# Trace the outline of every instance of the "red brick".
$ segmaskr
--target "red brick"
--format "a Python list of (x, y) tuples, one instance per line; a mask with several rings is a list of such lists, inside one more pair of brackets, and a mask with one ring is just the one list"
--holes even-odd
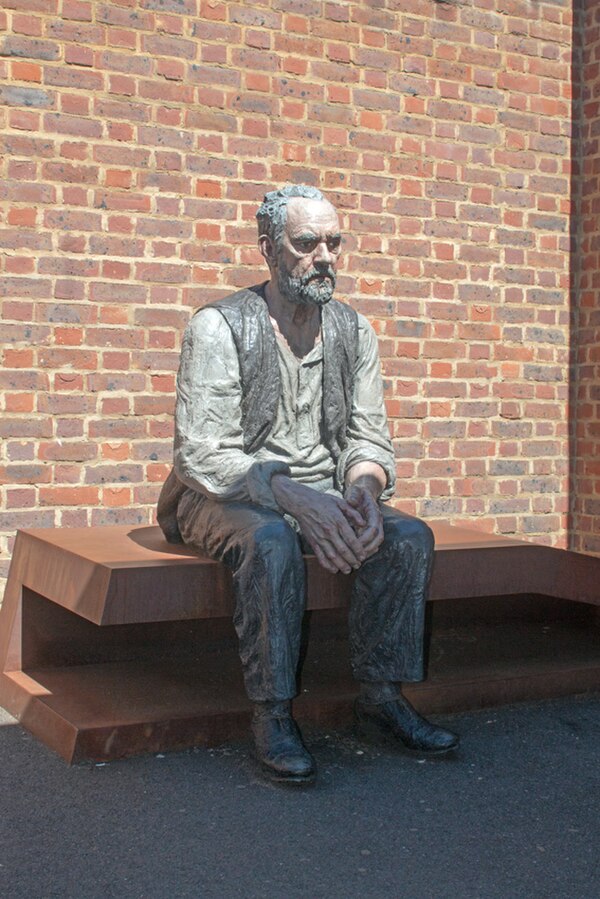
[(14, 80), (19, 81), (35, 82), (40, 83), (42, 80), (42, 67), (38, 64), (22, 61), (13, 61), (11, 65), (12, 76)]
[(40, 487), (40, 504), (43, 506), (68, 506), (91, 505), (97, 505), (99, 500), (99, 490), (95, 487), (85, 487), (81, 486), (63, 487)]
[(103, 458), (118, 461), (123, 461), (128, 460), (131, 456), (131, 445), (128, 443), (105, 443), (101, 445), (101, 454)]
[(202, 197), (219, 198), (222, 196), (222, 183), (218, 181), (198, 180), (196, 183), (196, 196)]
[(131, 488), (113, 487), (106, 487), (102, 489), (102, 505), (109, 507), (127, 506), (131, 504), (132, 498), (132, 492)]
[(227, 8), (225, 3), (214, 0), (200, 0), (199, 9), (198, 13), (201, 19), (205, 19), (217, 21), (227, 21)]
[(131, 170), (125, 170), (107, 169), (105, 177), (105, 183), (107, 187), (116, 187), (124, 189), (128, 189), (132, 183), (133, 174)]
[(138, 38), (136, 32), (120, 28), (109, 27), (107, 30), (106, 44), (111, 47), (116, 47), (125, 48), (131, 50), (136, 50), (138, 43)]
[(20, 227), (35, 227), (37, 212), (35, 208), (14, 208), (9, 210), (8, 215), (8, 224)]

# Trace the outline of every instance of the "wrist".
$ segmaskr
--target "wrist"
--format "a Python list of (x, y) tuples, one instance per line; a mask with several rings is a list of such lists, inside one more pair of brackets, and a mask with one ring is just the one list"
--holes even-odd
[(282, 511), (292, 515), (294, 514), (294, 509), (297, 502), (306, 488), (302, 485), (296, 483), (289, 477), (283, 474), (275, 474), (271, 479), (271, 488), (276, 501)]
[(272, 479), (277, 475), (289, 475), (290, 469), (284, 462), (274, 461), (258, 462), (254, 463), (246, 473), (246, 485), (251, 501), (256, 504), (279, 512), (278, 504), (272, 489)]
[(366, 462), (358, 462), (349, 469), (346, 473), (344, 495), (354, 486), (367, 490), (376, 502), (387, 485), (387, 475), (383, 468), (377, 463), (364, 461)]
[(380, 481), (373, 475), (364, 474), (357, 477), (347, 484), (344, 493), (345, 496), (354, 488), (358, 488), (367, 491), (372, 497), (375, 502), (378, 502), (382, 491), (382, 487)]

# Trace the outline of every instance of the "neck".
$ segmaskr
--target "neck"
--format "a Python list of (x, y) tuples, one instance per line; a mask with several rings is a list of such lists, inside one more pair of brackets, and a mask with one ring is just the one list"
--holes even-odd
[(300, 357), (304, 356), (313, 348), (320, 330), (321, 317), (319, 307), (312, 304), (308, 305), (291, 302), (283, 296), (272, 278), (267, 284), (265, 290), (265, 298), (271, 318), (276, 322), (276, 330), (285, 340), (294, 354)]

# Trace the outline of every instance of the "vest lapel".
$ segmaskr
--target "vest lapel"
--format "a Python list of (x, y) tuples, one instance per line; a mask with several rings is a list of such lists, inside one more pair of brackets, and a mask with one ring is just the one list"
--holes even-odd
[(268, 313), (268, 308), (263, 296), (264, 284), (240, 291), (210, 305), (222, 314), (230, 328), (238, 353), (242, 391), (242, 425), (244, 437), (244, 452), (252, 453), (264, 443), (271, 429), (277, 410), (281, 388), (281, 379), (277, 354), (276, 338)]
[(322, 310), (322, 330), (324, 347), (323, 390), (323, 437), (325, 444), (331, 451), (334, 458), (340, 455), (347, 442), (346, 429), (352, 411), (353, 389), (353, 377), (358, 345), (358, 322), (355, 310), (332, 299)]

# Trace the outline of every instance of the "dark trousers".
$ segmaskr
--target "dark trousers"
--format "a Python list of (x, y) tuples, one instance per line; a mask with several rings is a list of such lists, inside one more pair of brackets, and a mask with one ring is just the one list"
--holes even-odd
[[(293, 698), (297, 694), (296, 680), (306, 589), (301, 537), (280, 514), (252, 504), (216, 502), (188, 489), (180, 501), (178, 519), (184, 542), (200, 552), (225, 563), (232, 570), (235, 595), (234, 623), (238, 637), (246, 691), (251, 701), (280, 701)], [(425, 604), (433, 557), (434, 540), (431, 530), (424, 522), (382, 505), (384, 540), (377, 553), (367, 560), (355, 574), (349, 611), (350, 657), (354, 677), (361, 682), (385, 682), (418, 681), (423, 678), (423, 633)]]

